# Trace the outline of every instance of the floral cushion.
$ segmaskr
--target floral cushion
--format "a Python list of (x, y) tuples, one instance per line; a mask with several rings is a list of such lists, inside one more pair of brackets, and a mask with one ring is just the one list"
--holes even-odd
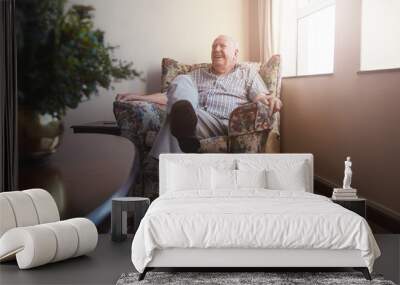
[(244, 135), (234, 136), (229, 138), (229, 153), (266, 153), (267, 140), (269, 136), (269, 130), (266, 131), (249, 133)]
[(212, 137), (207, 139), (200, 140), (200, 152), (203, 153), (227, 153), (228, 151), (228, 136), (220, 136), (216, 137)]
[(261, 64), (259, 71), (259, 73), (269, 90), (271, 95), (275, 96), (279, 98), (280, 96), (281, 84), (280, 61), (280, 55), (274, 55), (266, 62)]
[(162, 61), (162, 73), (161, 92), (166, 92), (169, 86), (175, 77), (181, 74), (186, 74), (195, 69), (203, 67), (208, 67), (211, 65), (207, 63), (193, 64), (192, 65), (186, 64), (182, 64), (175, 60), (167, 58), (163, 58)]
[(254, 132), (263, 131), (271, 128), (272, 123), (269, 114), (269, 110), (261, 103), (248, 103), (237, 108), (232, 112), (230, 117), (229, 124), (229, 130), (228, 132), (229, 136), (233, 136), (242, 135), (246, 134), (250, 132)]

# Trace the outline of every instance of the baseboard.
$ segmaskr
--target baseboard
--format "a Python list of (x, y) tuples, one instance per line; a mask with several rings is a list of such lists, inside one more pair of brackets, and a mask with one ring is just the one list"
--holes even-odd
[[(374, 201), (367, 200), (367, 219), (371, 221), (389, 232), (393, 233), (398, 234), (400, 233), (400, 214)], [(340, 186), (326, 179), (316, 175), (314, 177), (314, 192), (331, 198), (333, 188), (338, 188)]]

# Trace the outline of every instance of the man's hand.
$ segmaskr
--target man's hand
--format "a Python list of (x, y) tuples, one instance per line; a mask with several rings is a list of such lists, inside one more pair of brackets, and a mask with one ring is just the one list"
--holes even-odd
[(259, 102), (267, 106), (271, 111), (271, 115), (281, 110), (283, 106), (283, 105), (282, 101), (278, 98), (271, 95), (267, 95), (264, 93), (259, 93), (253, 100), (253, 102)]

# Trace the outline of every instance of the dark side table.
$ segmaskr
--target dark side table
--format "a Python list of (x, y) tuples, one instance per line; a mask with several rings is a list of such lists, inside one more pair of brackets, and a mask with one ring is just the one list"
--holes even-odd
[(357, 198), (355, 199), (332, 199), (333, 202), (340, 205), (345, 208), (350, 210), (365, 218), (367, 217), (366, 212), (366, 199), (364, 198)]
[(121, 197), (117, 198), (113, 198), (112, 201), (111, 226), (112, 241), (122, 241), (126, 239), (127, 235), (127, 212), (133, 212), (134, 218), (133, 233), (136, 233), (136, 231), (139, 226), (141, 220), (144, 216), (150, 204), (150, 199), (142, 197)]
[(104, 134), (120, 136), (121, 132), (116, 122), (114, 121), (96, 121), (94, 122), (86, 123), (78, 125), (74, 125), (70, 127), (73, 129), (74, 133), (85, 133)]

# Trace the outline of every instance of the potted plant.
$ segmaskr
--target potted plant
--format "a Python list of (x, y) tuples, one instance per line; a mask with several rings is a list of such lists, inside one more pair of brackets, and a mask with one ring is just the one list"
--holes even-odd
[(112, 80), (133, 79), (142, 75), (134, 69), (132, 63), (119, 60), (114, 57), (113, 52), (116, 47), (105, 43), (104, 32), (94, 27), (92, 12), (94, 8), (90, 6), (74, 5), (65, 11), (66, 0), (22, 0), (16, 2), (17, 19), (18, 69), (19, 129), (20, 153), (21, 157), (38, 157), (54, 152), (60, 141), (63, 129), (62, 119), (68, 109), (74, 109), (82, 102), (98, 93), (98, 88), (110, 88)]

